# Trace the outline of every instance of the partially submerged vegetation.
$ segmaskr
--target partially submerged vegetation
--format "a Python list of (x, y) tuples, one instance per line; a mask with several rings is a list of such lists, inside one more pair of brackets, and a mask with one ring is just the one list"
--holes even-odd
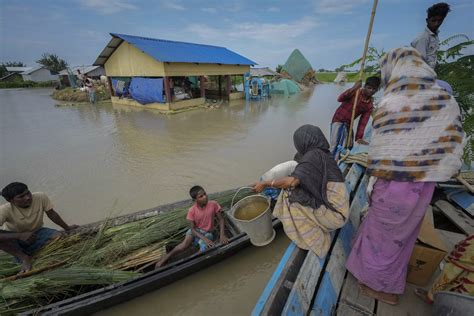
[[(52, 93), (52, 98), (59, 101), (74, 102), (89, 102), (87, 91), (82, 91), (79, 89), (72, 89), (71, 87), (67, 87), (67, 88), (56, 90)], [(103, 84), (95, 87), (97, 101), (110, 100), (110, 94), (107, 88)]]

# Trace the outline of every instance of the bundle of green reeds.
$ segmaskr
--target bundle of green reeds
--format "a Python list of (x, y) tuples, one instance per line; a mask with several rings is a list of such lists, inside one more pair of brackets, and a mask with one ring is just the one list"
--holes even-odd
[(3, 299), (0, 302), (0, 314), (4, 315), (29, 309), (36, 306), (51, 302), (56, 298), (63, 298), (73, 295), (82, 287), (99, 284), (104, 285), (111, 284), (128, 280), (138, 275), (136, 272), (113, 270), (102, 268), (87, 267), (76, 265), (68, 267), (60, 268), (25, 278), (12, 281), (4, 281), (0, 282), (0, 288)]

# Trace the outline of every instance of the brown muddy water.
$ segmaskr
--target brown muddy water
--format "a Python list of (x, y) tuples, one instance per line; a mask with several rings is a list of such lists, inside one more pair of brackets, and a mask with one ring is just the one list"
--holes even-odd
[(243, 206), (239, 208), (238, 205), (233, 209), (237, 208), (238, 209), (234, 211), (233, 216), (237, 219), (245, 221), (249, 221), (254, 219), (256, 218), (263, 213), (269, 208), (269, 204), (264, 198), (260, 197), (259, 196), (257, 200)]
[[(122, 214), (129, 213), (186, 198), (191, 185), (201, 184), (209, 193), (251, 184), (275, 164), (292, 159), (294, 152), (292, 133), (300, 126), (308, 123), (320, 126), (327, 136), (332, 115), (338, 104), (335, 100), (345, 87), (336, 85), (320, 85), (308, 91), (291, 97), (274, 97), (266, 101), (224, 103), (218, 109), (200, 109), (173, 115), (164, 115), (144, 109), (114, 106), (110, 104), (65, 106), (55, 106), (56, 102), (50, 98), (51, 89), (0, 89), (0, 188), (13, 181), (26, 182), (32, 191), (43, 191), (51, 197), (57, 210), (69, 224), (83, 224)], [(104, 315), (140, 314), (145, 315), (248, 315), (289, 242), (281, 231), (279, 235), (269, 246), (259, 248), (251, 247), (220, 263), (166, 287), (103, 312)], [(55, 227), (46, 218), (46, 226)]]

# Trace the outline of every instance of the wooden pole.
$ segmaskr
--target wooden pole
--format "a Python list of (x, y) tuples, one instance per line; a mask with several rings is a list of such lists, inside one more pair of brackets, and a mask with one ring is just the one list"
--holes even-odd
[[(374, 0), (371, 15), (368, 31), (366, 37), (363, 55), (362, 57), (361, 66), (359, 73), (359, 80), (362, 80), (362, 77), (364, 70), (366, 58), (372, 30), (375, 14), (378, 2), (378, 0)], [(348, 148), (352, 139), (353, 125), (355, 117), (356, 109), (360, 92), (360, 88), (356, 92), (352, 110), (352, 114), (348, 136), (346, 142), (346, 148)]]
[(219, 97), (222, 97), (222, 76), (220, 75), (218, 75), (218, 83)]
[(205, 78), (204, 76), (200, 76), (200, 95), (201, 93), (200, 97), (202, 98), (205, 98)]
[(226, 90), (228, 100), (230, 100), (231, 89), (232, 87), (231, 77), (230, 75), (226, 75), (226, 88), (227, 92)]
[(107, 77), (109, 92), (112, 98), (112, 96), (115, 96), (115, 92), (112, 84), (111, 77), (107, 76)]
[(170, 78), (168, 77), (164, 77), (164, 85), (166, 100), (167, 103), (171, 103), (172, 101), (171, 97), (170, 82), (169, 83)]

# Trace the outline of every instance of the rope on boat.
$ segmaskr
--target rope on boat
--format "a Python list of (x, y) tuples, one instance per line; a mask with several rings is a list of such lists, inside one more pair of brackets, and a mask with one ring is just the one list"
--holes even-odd
[[(367, 55), (369, 43), (373, 25), (375, 15), (378, 2), (378, 0), (374, 0), (371, 15), (369, 26), (365, 41), (365, 45), (360, 68), (359, 75), (359, 80), (361, 80), (364, 72), (365, 63)], [(347, 138), (346, 145), (346, 149), (351, 145), (353, 126), (356, 111), (356, 106), (358, 101), (360, 89), (359, 88), (356, 92), (352, 109), (352, 114), (349, 131)]]
[(356, 163), (366, 168), (367, 168), (368, 164), (368, 154), (367, 152), (355, 154), (350, 154), (350, 151), (347, 150), (344, 154), (341, 155), (340, 162), (344, 162), (348, 164), (351, 164)]

